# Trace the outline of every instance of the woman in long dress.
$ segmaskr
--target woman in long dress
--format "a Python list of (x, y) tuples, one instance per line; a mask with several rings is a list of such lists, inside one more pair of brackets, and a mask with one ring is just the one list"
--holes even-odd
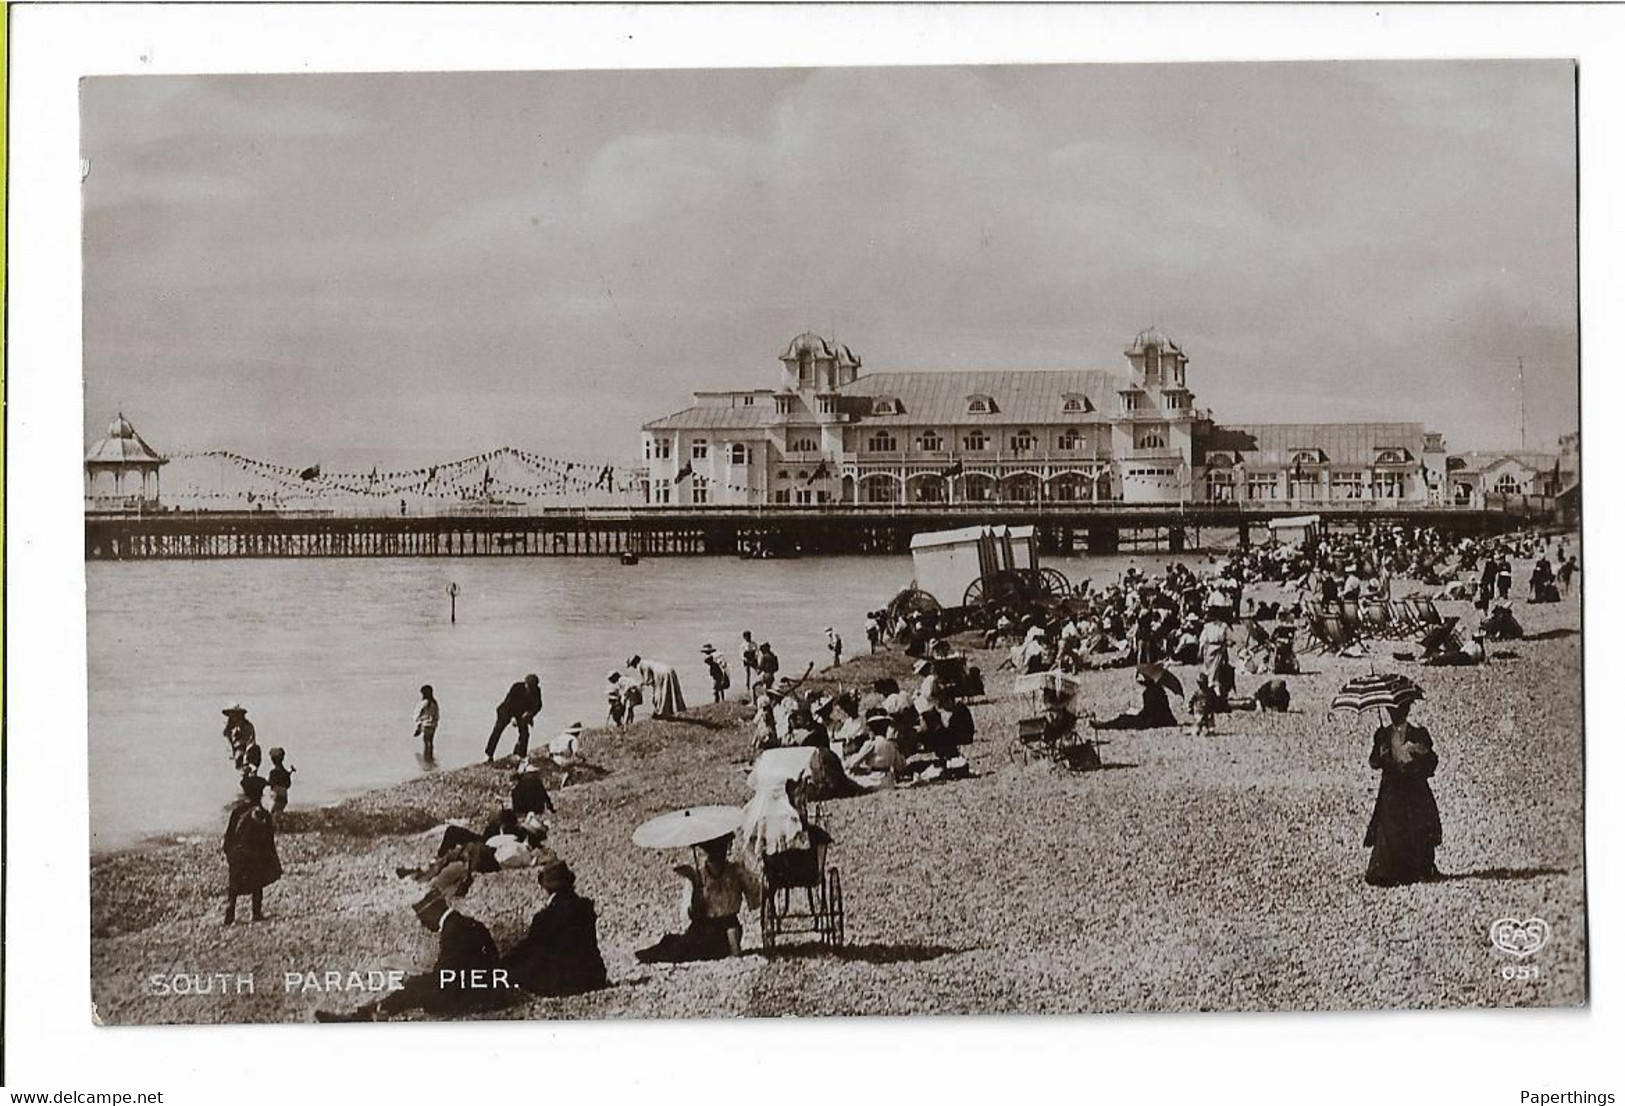
[(1428, 781), (1439, 763), (1427, 729), (1408, 723), (1409, 703), (1389, 710), (1390, 723), (1377, 729), (1369, 759), (1371, 768), (1381, 772), (1381, 783), (1363, 843), (1372, 850), (1365, 878), (1367, 883), (1378, 886), (1408, 884), (1436, 877), (1435, 851), (1442, 841), (1442, 828), (1437, 805)]
[(627, 661), (627, 667), (638, 671), (641, 685), (650, 688), (649, 701), (652, 717), (659, 719), (673, 719), (687, 709), (678, 677), (672, 667), (662, 662), (643, 659), (635, 654)]
[(228, 865), (227, 904), (224, 921), (228, 926), (235, 921), (238, 897), (250, 895), (253, 921), (263, 920), (263, 889), (281, 877), (282, 870), (275, 846), (274, 822), (261, 803), (267, 782), (259, 776), (246, 776), (241, 781), (242, 795), (230, 813), (222, 845)]

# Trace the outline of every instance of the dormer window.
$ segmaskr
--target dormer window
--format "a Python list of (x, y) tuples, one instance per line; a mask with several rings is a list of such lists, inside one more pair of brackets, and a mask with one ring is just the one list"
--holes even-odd
[(993, 412), (995, 408), (992, 398), (986, 395), (974, 394), (967, 397), (966, 410), (968, 414), (988, 414)]
[(1306, 465), (1319, 464), (1321, 460), (1320, 453), (1316, 450), (1300, 450), (1294, 454), (1293, 461), (1293, 465)]
[(899, 414), (900, 406), (896, 397), (886, 396), (878, 396), (873, 399), (872, 414), (876, 416), (893, 416)]
[(1376, 464), (1403, 464), (1405, 459), (1402, 452), (1398, 450), (1388, 449), (1379, 452), (1376, 459)]
[(1068, 393), (1063, 396), (1062, 412), (1067, 413), (1084, 413), (1092, 410), (1092, 406), (1086, 395), (1074, 393)]

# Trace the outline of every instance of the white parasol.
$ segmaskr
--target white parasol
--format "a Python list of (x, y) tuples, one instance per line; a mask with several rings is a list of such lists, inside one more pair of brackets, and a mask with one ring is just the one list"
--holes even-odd
[(634, 845), (651, 849), (681, 848), (698, 845), (736, 832), (741, 826), (743, 813), (740, 807), (715, 805), (686, 808), (660, 815), (645, 822), (634, 831), (632, 838)]

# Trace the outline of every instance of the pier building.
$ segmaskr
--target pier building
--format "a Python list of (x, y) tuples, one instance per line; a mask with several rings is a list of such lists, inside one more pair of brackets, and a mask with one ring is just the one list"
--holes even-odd
[(759, 506), (1098, 503), (1148, 504), (1243, 503), (1302, 505), (1358, 500), (1426, 506), (1446, 501), (1446, 461), (1443, 437), (1413, 422), (1225, 426), (1197, 403), (1188, 379), (1189, 357), (1179, 345), (1154, 326), (1137, 334), (1125, 349), (1127, 373), (1090, 369), (868, 373), (851, 348), (809, 332), (796, 336), (780, 354), (771, 387), (695, 393), (693, 406), (643, 425), (641, 454), (648, 467), (645, 500), (655, 506)]

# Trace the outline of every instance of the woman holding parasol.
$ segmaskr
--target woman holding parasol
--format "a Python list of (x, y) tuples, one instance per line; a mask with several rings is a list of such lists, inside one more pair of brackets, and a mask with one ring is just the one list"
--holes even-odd
[(734, 836), (742, 821), (742, 812), (738, 807), (715, 806), (687, 808), (654, 818), (640, 826), (632, 838), (637, 845), (653, 849), (694, 847), (695, 864), (677, 864), (672, 870), (685, 881), (681, 914), (686, 927), (683, 933), (665, 935), (656, 944), (636, 951), (636, 958), (643, 963), (712, 960), (741, 955), (742, 928), (738, 912), (744, 904), (755, 910), (760, 904), (760, 884), (752, 873), (729, 856)]
[(1369, 765), (1382, 774), (1375, 804), (1363, 843), (1372, 850), (1364, 880), (1375, 886), (1396, 886), (1438, 877), (1434, 853), (1442, 842), (1442, 828), (1437, 804), (1428, 781), (1437, 768), (1438, 758), (1427, 730), (1408, 721), (1412, 704), (1423, 697), (1421, 688), (1402, 674), (1359, 677), (1347, 684), (1333, 701), (1333, 709), (1363, 710), (1381, 709), (1389, 720), (1375, 731)]

